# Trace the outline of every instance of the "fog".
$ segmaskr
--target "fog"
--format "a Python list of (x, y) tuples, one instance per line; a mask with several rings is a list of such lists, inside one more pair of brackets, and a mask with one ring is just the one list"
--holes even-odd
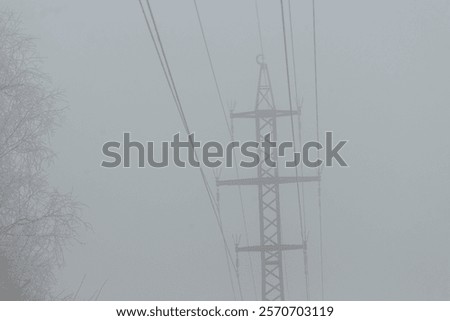
[[(322, 190), (324, 297), (330, 300), (448, 300), (450, 296), (450, 212), (449, 191), (450, 175), (449, 112), (450, 2), (445, 0), (339, 1), (316, 0), (318, 83), (321, 135), (332, 130), (337, 140), (349, 140), (342, 153), (350, 167), (325, 168), (322, 175)], [(49, 172), (52, 184), (75, 195), (85, 206), (84, 217), (93, 227), (81, 235), (82, 244), (75, 244), (67, 249), (65, 266), (58, 277), (57, 292), (76, 290), (85, 276), (78, 298), (87, 299), (106, 281), (100, 300), (233, 300), (222, 240), (197, 168), (102, 168), (102, 145), (108, 141), (121, 141), (124, 132), (130, 132), (134, 140), (159, 142), (169, 140), (183, 129), (137, 1), (49, 1), (5, 0), (2, 8), (18, 13), (23, 23), (23, 32), (33, 37), (43, 60), (43, 69), (64, 93), (63, 105), (68, 107), (64, 121), (52, 137), (52, 147), (58, 157)], [(215, 88), (192, 1), (154, 0), (152, 4), (176, 84), (191, 128), (200, 140), (230, 141)], [(236, 102), (235, 112), (254, 109), (258, 71), (256, 56), (260, 53), (254, 1), (197, 0), (224, 102)], [(315, 139), (314, 67), (311, 2), (292, 1), (292, 9), (299, 94), (303, 101), (305, 139)], [(279, 1), (259, 1), (265, 58), (270, 70), (276, 104), (282, 109), (289, 109), (280, 8)], [(306, 211), (310, 240), (311, 299), (321, 298), (317, 183), (307, 186)], [(233, 235), (244, 235), (237, 188), (227, 187), (220, 192), (224, 231), (234, 256)], [(302, 253), (289, 251), (286, 255), (286, 299), (305, 299)], [(283, 230), (286, 243), (300, 242), (294, 185), (281, 189)], [(242, 254), (240, 268), (244, 298), (251, 301), (260, 297), (259, 256), (252, 254), (257, 297), (253, 289), (248, 256)], [(258, 244), (257, 190), (253, 187), (242, 187), (250, 242)], [(254, 124), (249, 119), (235, 122), (235, 136), (240, 139), (254, 139)], [(280, 136), (289, 137), (289, 121), (280, 120)], [(221, 178), (234, 178), (234, 170), (224, 170)], [(215, 182), (211, 171), (206, 172), (215, 194)], [(255, 175), (254, 170), (240, 170), (243, 177)]]

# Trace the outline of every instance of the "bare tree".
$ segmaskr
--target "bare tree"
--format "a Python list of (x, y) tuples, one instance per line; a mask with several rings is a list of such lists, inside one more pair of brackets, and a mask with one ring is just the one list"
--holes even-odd
[(80, 219), (79, 204), (73, 200), (71, 194), (63, 194), (49, 186), (46, 171), (54, 156), (49, 147), (49, 139), (62, 114), (62, 109), (58, 108), (59, 94), (51, 88), (49, 79), (40, 69), (40, 60), (37, 55), (33, 40), (21, 33), (19, 20), (12, 13), (0, 13), (0, 292), (4, 298), (8, 291), (11, 299), (44, 299), (49, 297), (54, 279), (55, 272), (64, 262), (63, 250), (67, 243), (77, 239), (77, 231), (86, 224)]

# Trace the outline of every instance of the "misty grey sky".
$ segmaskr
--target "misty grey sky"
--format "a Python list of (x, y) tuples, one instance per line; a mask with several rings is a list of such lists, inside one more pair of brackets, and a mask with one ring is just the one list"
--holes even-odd
[[(450, 299), (450, 204), (449, 200), (450, 162), (449, 124), (450, 116), (450, 2), (446, 0), (338, 1), (316, 0), (321, 131), (333, 130), (337, 139), (349, 140), (344, 152), (349, 168), (327, 168), (323, 174), (323, 196), (325, 295), (326, 299)], [(58, 288), (69, 291), (78, 287), (83, 275), (88, 275), (79, 297), (87, 298), (107, 279), (102, 299), (137, 300), (233, 299), (220, 237), (197, 169), (105, 169), (100, 167), (102, 143), (111, 140), (120, 140), (123, 132), (131, 132), (134, 139), (159, 141), (169, 139), (182, 128), (139, 8), (138, 1), (100, 0), (96, 1), (4, 0), (2, 8), (18, 12), (23, 22), (23, 31), (33, 36), (44, 60), (43, 69), (52, 77), (54, 85), (65, 92), (65, 102), (69, 107), (64, 123), (54, 134), (53, 147), (58, 157), (50, 173), (52, 183), (63, 190), (70, 191), (87, 206), (85, 215), (95, 232), (83, 234), (84, 244), (72, 247), (67, 253), (67, 265), (61, 274)], [(199, 138), (226, 141), (227, 133), (207, 61), (192, 1), (153, 0), (154, 9), (188, 120)], [(224, 101), (237, 101), (236, 110), (252, 110), (256, 93), (257, 69), (255, 58), (259, 51), (254, 1), (198, 0)], [(314, 138), (314, 99), (311, 1), (292, 1), (299, 94), (303, 97), (306, 138)], [(265, 50), (274, 88), (275, 99), (280, 108), (288, 108), (279, 1), (259, 1)], [(313, 299), (319, 299), (320, 287), (318, 270), (316, 185), (308, 193), (307, 213), (310, 224), (312, 285)], [(226, 189), (221, 193), (225, 230), (231, 246), (232, 235), (244, 233), (235, 189)], [(287, 257), (288, 299), (304, 299), (301, 255), (288, 253)], [(282, 190), (282, 209), (287, 241), (296, 242), (296, 205), (292, 190)], [(257, 241), (256, 190), (245, 188), (244, 193), (251, 240)], [(254, 299), (247, 258), (243, 257), (242, 268), (245, 299)], [(252, 123), (236, 123), (236, 135), (245, 137)], [(256, 276), (259, 259), (254, 257)], [(233, 171), (223, 173), (231, 179)]]

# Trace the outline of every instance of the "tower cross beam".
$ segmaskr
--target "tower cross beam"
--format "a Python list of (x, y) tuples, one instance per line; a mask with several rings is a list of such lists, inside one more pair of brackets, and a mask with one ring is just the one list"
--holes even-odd
[(320, 181), (320, 176), (316, 176), (300, 176), (296, 177), (292, 176), (283, 177), (285, 176), (271, 177), (245, 178), (237, 179), (217, 180), (216, 182), (217, 186), (244, 185), (256, 185), (254, 186), (262, 185), (266, 185), (271, 186), (268, 188), (274, 189), (274, 185), (295, 183), (296, 181), (304, 183), (309, 182), (316, 182)]

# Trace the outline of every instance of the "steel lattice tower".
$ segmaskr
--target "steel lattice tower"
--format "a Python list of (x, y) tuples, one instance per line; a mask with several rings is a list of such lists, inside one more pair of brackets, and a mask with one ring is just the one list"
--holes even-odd
[[(262, 160), (257, 168), (257, 178), (247, 178), (227, 180), (217, 180), (217, 186), (234, 185), (248, 185), (257, 186), (258, 190), (259, 214), (259, 230), (260, 236), (259, 245), (235, 248), (237, 252), (260, 252), (261, 258), (261, 290), (262, 300), (285, 300), (283, 266), (283, 252), (289, 250), (298, 250), (303, 249), (303, 244), (282, 244), (280, 197), (280, 184), (319, 181), (319, 176), (297, 177), (279, 176), (279, 168), (270, 166)], [(277, 118), (282, 117), (297, 115), (298, 111), (278, 110), (275, 105), (268, 68), (266, 63), (262, 60), (262, 56), (258, 56), (257, 61), (259, 65), (259, 75), (255, 107), (253, 111), (236, 113), (231, 113), (231, 119), (246, 118), (255, 119), (256, 141), (263, 142), (266, 135), (270, 134), (271, 141), (277, 141)], [(261, 160), (270, 158), (273, 162), (277, 162), (277, 150), (273, 147), (271, 154), (267, 153), (261, 147), (257, 150)]]

